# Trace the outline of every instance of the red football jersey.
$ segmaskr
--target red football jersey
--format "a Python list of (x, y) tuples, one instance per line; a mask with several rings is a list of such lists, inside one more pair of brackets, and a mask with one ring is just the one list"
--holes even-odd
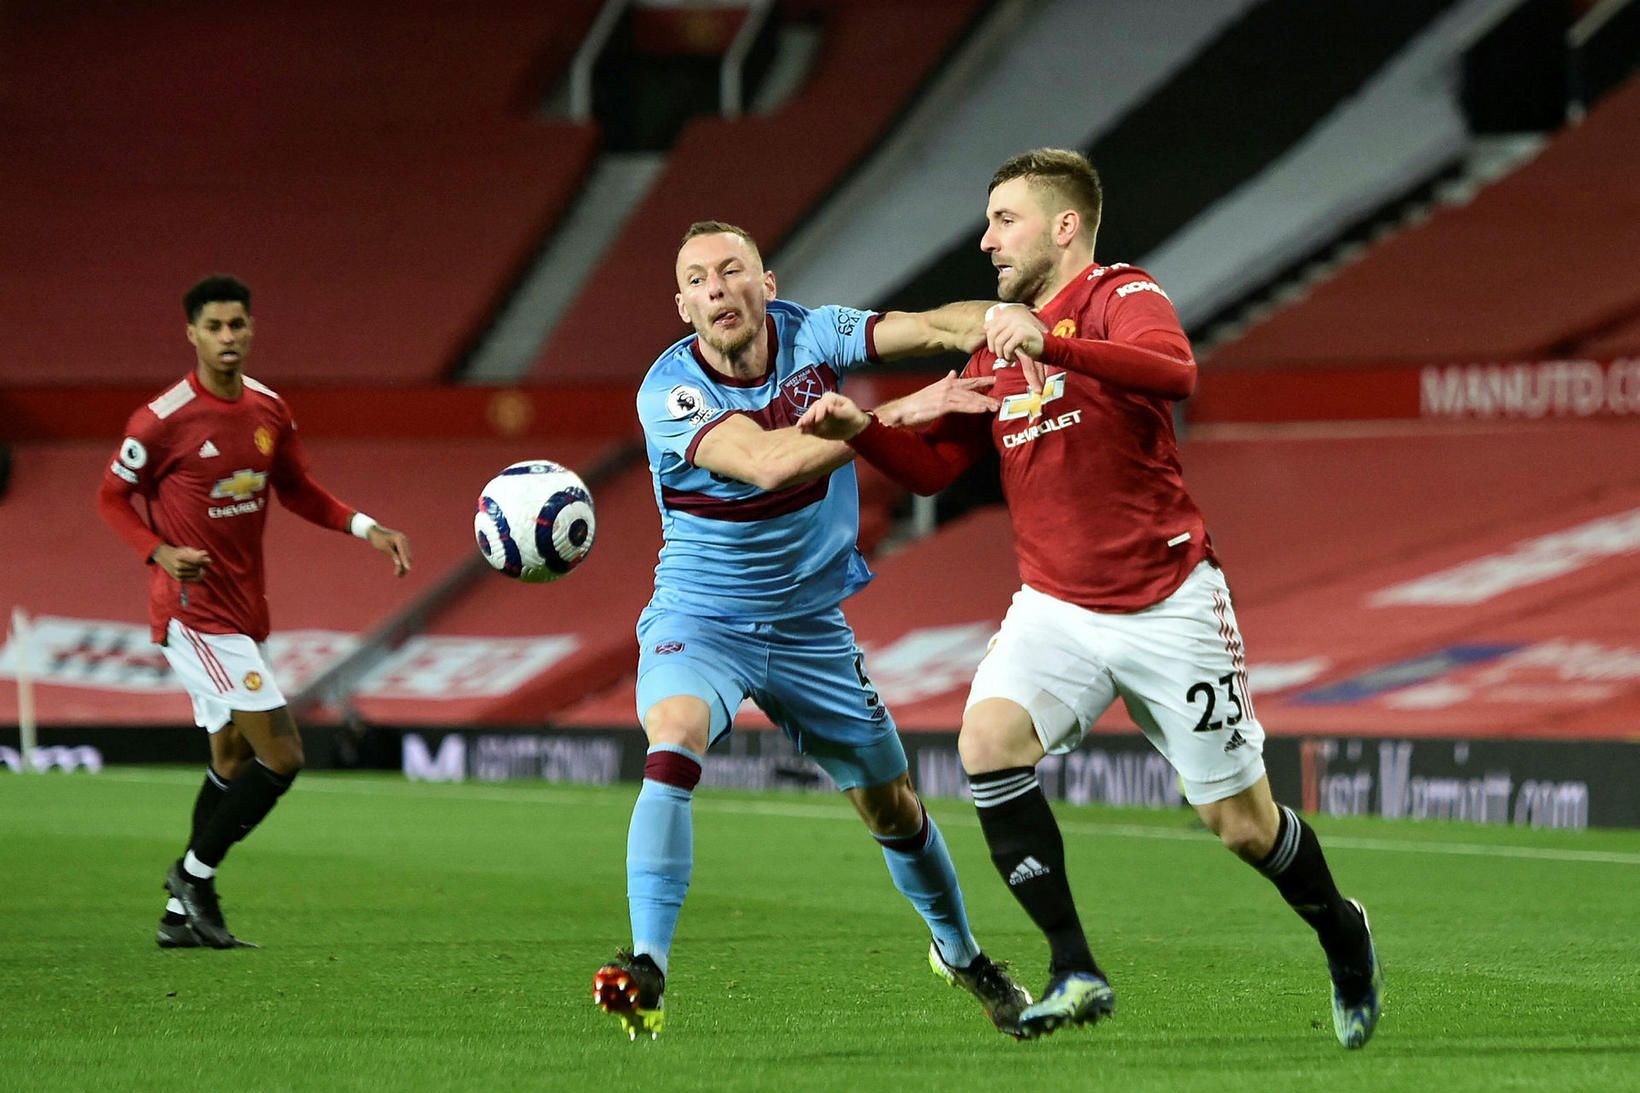
[[(239, 633), (261, 642), (270, 632), (262, 548), (270, 485), (287, 508), (320, 525), (346, 531), (353, 512), (313, 482), (288, 407), (273, 390), (245, 376), (241, 398), (229, 402), (208, 392), (192, 373), (131, 415), (120, 449), (105, 472), (98, 504), (104, 517), (146, 560), (161, 543), (204, 549), (212, 559), (201, 580), (183, 584), (154, 564), (150, 573), (149, 618), (154, 641), (161, 642), (171, 618), (204, 633)], [(133, 493), (147, 501), (148, 523), (144, 523), (129, 503)]]
[[(1003, 403), (993, 419), (951, 415), (932, 430), (932, 436), (994, 445), (1001, 458), (1001, 480), (1010, 511), (1021, 578), (1031, 588), (1099, 612), (1135, 612), (1167, 598), (1212, 550), (1202, 516), (1183, 484), (1169, 400), (1048, 364), (1044, 390), (1033, 398), (1018, 365), (998, 366), (996, 357), (982, 346), (969, 361), (965, 376), (996, 376), (990, 394)], [(1138, 267), (1091, 265), (1036, 314), (1057, 338), (1130, 343), (1159, 335), (1188, 354), (1188, 343), (1171, 303), (1153, 279)], [(988, 424), (989, 438), (978, 431)]]

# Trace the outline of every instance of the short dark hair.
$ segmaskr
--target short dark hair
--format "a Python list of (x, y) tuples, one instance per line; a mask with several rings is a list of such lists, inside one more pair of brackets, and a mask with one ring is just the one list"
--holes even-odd
[(727, 233), (740, 237), (748, 246), (761, 264), (762, 258), (757, 242), (747, 230), (738, 226), (717, 220), (696, 221), (690, 225), (680, 241), (679, 250), (692, 239), (703, 235)]
[(183, 304), (189, 324), (195, 323), (206, 305), (217, 302), (240, 302), (248, 315), (251, 310), (251, 290), (247, 285), (231, 275), (217, 274), (204, 278), (188, 290), (183, 299)]
[(1089, 231), (1096, 231), (1102, 214), (1102, 188), (1099, 175), (1085, 155), (1078, 151), (1052, 148), (1041, 148), (1015, 155), (1002, 164), (993, 175), (988, 193), (1009, 180), (1024, 177), (1039, 195), (1049, 192), (1057, 203), (1073, 208), (1080, 214)]

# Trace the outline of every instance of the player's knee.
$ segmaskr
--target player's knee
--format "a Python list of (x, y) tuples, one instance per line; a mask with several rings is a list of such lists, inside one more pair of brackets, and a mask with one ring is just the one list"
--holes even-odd
[(1232, 816), (1224, 819), (1217, 828), (1216, 833), (1224, 847), (1243, 860), (1255, 864), (1265, 859), (1271, 850), (1274, 840), (1274, 832), (1267, 832), (1253, 817)]
[(1020, 766), (1032, 766), (1042, 758), (1043, 751), (1027, 716), (1021, 711), (1016, 715), (982, 708), (984, 703), (971, 708), (965, 716), (959, 735), (958, 749), (965, 773), (978, 774)]
[(868, 828), (874, 835), (895, 838), (904, 838), (917, 834), (923, 824), (923, 810), (919, 799), (907, 783), (897, 783), (892, 787), (878, 787), (888, 791), (863, 794), (858, 803), (861, 815)]
[(704, 702), (691, 696), (679, 696), (659, 701), (647, 711), (644, 717), (644, 730), (651, 745), (667, 745), (685, 748), (697, 755), (704, 755), (707, 749), (710, 718), (710, 711)]
[(305, 753), (299, 737), (270, 749), (267, 755), (259, 757), (264, 765), (275, 774), (287, 779), (295, 777), (305, 766)]
[(1003, 749), (999, 747), (999, 742), (983, 728), (964, 724), (960, 732), (958, 744), (959, 755), (965, 772), (972, 774), (986, 773), (994, 770), (1003, 769), (1009, 765), (1002, 757)]

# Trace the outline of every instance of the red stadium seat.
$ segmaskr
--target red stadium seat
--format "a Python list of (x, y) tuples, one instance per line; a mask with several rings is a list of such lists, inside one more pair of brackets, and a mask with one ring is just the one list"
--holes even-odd
[(1292, 306), (1278, 312), (1211, 356), (1211, 369), (1503, 361), (1583, 354), (1605, 357), (1634, 351), (1640, 339), (1640, 275), (1634, 257), (1640, 246), (1640, 77), (1634, 77), (1599, 103), (1583, 122), (1563, 130), (1535, 160), (1480, 193), (1471, 204), (1440, 210), (1424, 224), (1393, 237)]
[[(164, 382), (186, 363), (178, 301), (189, 283), (210, 272), (233, 272), (253, 285), (267, 334), (262, 373), (271, 382), (435, 381), (464, 352), (573, 194), (597, 147), (594, 128), (530, 119), (599, 7), (596, 0), (541, 5), (512, 1), (469, 9), (422, 0), (390, 5), (348, 3), (226, 10), (202, 2), (134, 7), (28, 4), (0, 8), (0, 55), (8, 74), (0, 89), (0, 136), (8, 150), (0, 202), (10, 212), (0, 250), (0, 384)], [(65, 315), (94, 313), (102, 344), (94, 354), (64, 329)], [(118, 46), (87, 50), (93, 40)]]

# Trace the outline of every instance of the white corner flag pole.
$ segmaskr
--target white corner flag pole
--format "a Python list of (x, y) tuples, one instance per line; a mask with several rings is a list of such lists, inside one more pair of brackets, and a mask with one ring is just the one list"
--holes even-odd
[(12, 615), (12, 642), (14, 653), (16, 679), (18, 690), (18, 720), (22, 772), (37, 772), (35, 761), (37, 741), (37, 727), (35, 716), (30, 625), (27, 614), (21, 606), (16, 606)]

